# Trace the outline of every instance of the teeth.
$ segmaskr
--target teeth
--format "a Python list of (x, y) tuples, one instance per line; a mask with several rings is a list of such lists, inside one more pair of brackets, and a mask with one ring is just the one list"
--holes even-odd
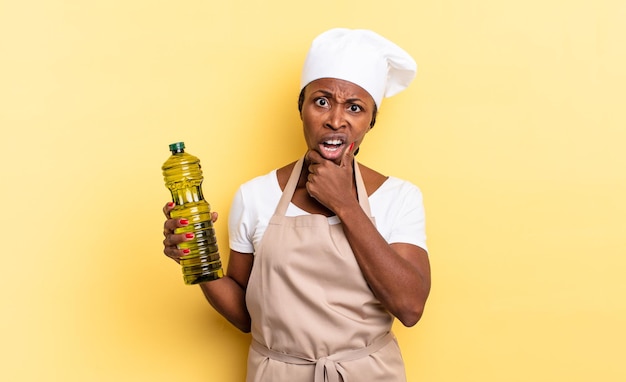
[(324, 144), (331, 145), (340, 145), (344, 142), (338, 139), (334, 139), (336, 140), (329, 140), (324, 142)]

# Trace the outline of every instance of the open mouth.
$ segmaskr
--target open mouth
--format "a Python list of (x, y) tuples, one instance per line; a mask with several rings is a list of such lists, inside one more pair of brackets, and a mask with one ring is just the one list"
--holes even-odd
[(345, 139), (339, 138), (331, 138), (323, 141), (319, 144), (319, 151), (322, 156), (326, 159), (336, 161), (340, 159), (344, 153), (346, 145)]
[(344, 141), (340, 139), (331, 139), (323, 142), (322, 143), (324, 150), (331, 152), (338, 151), (343, 147), (344, 143)]

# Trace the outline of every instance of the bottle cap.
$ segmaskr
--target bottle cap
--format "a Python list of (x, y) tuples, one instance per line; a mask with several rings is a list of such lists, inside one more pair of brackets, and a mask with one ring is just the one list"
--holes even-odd
[(176, 142), (178, 143), (173, 143), (169, 145), (169, 150), (173, 152), (176, 152), (184, 150), (185, 147), (184, 142)]

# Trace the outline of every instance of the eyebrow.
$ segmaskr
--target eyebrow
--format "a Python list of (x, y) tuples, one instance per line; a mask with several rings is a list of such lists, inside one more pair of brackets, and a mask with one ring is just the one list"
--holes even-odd
[[(315, 95), (316, 93), (320, 93), (325, 96), (329, 98), (334, 98), (334, 94), (328, 91), (323, 89), (320, 89), (313, 92), (312, 95)], [(363, 99), (356, 97), (352, 98), (348, 98), (344, 103), (354, 103), (358, 101), (358, 102), (365, 103)]]

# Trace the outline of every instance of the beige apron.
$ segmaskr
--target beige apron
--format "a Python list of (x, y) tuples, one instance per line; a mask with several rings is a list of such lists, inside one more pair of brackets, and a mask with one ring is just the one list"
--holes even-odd
[[(393, 318), (374, 296), (364, 278), (340, 224), (331, 224), (333, 219), (318, 214), (289, 217), (285, 215), (297, 184), (303, 163), (301, 158), (295, 166), (274, 214), (257, 249), (246, 295), (247, 306), (252, 320), (252, 344), (249, 352), (247, 382), (324, 382), (405, 381), (404, 365), (397, 342), (391, 333)], [(371, 217), (368, 198), (359, 169), (355, 165), (355, 175), (359, 200), (364, 211)]]

